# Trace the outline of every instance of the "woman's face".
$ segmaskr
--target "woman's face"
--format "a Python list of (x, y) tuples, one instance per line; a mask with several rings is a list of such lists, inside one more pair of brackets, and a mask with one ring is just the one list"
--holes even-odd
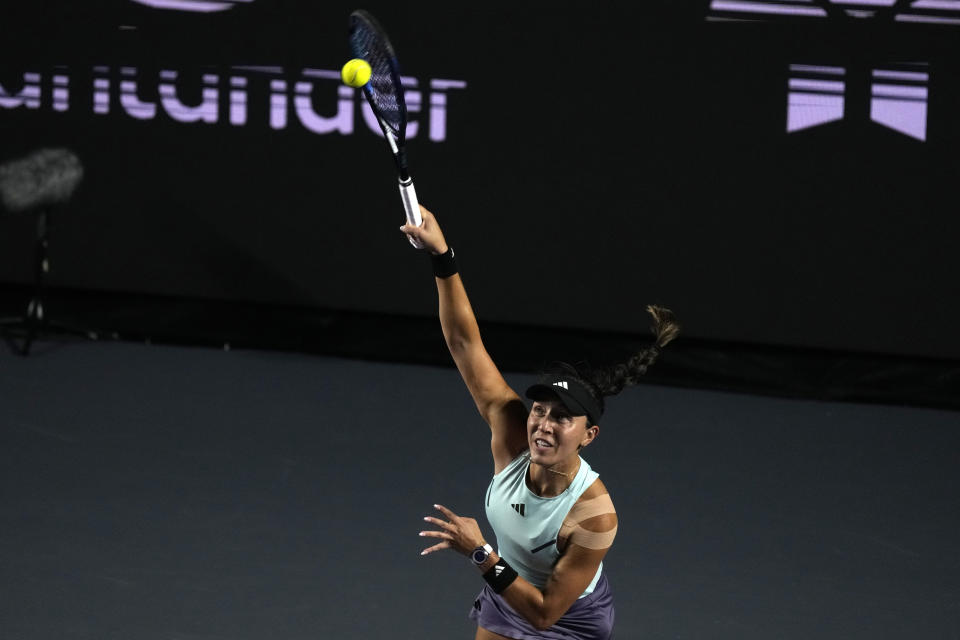
[(550, 466), (567, 460), (576, 455), (581, 447), (590, 443), (596, 435), (598, 429), (594, 427), (588, 428), (586, 416), (573, 416), (560, 400), (535, 400), (527, 420), (528, 438), (532, 461), (546, 466)]

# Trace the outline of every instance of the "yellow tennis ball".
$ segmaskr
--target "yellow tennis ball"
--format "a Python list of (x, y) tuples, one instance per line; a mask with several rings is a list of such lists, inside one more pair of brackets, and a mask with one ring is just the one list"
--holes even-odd
[(343, 82), (349, 86), (357, 88), (364, 86), (370, 79), (372, 71), (370, 65), (363, 59), (356, 58), (350, 60), (342, 67), (341, 76)]

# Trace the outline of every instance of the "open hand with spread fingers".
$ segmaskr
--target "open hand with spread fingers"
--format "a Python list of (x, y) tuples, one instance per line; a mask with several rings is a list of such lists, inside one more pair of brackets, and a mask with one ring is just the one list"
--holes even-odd
[(476, 520), (472, 518), (459, 516), (442, 505), (437, 504), (433, 506), (444, 515), (445, 519), (427, 516), (424, 520), (438, 527), (441, 530), (429, 531), (422, 531), (418, 534), (423, 537), (440, 538), (441, 542), (424, 550), (420, 555), (426, 555), (430, 553), (444, 549), (453, 549), (464, 555), (468, 555), (476, 548), (484, 545), (485, 541)]

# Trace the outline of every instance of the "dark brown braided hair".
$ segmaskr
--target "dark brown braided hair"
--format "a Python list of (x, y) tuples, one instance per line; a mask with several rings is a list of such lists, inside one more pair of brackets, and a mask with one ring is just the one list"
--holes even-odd
[(554, 378), (558, 375), (575, 378), (593, 395), (602, 412), (604, 408), (604, 397), (616, 395), (626, 387), (638, 383), (651, 365), (656, 361), (663, 347), (676, 338), (680, 331), (680, 326), (671, 310), (657, 305), (649, 305), (647, 309), (654, 321), (651, 330), (655, 337), (654, 341), (648, 346), (636, 353), (628, 361), (610, 366), (596, 368), (582, 362), (576, 366), (561, 362), (553, 363), (540, 374), (545, 379)]

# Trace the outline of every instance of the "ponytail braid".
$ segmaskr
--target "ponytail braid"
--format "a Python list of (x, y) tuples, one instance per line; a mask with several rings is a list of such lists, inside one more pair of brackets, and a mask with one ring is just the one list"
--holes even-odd
[(680, 329), (673, 312), (666, 308), (650, 304), (647, 309), (654, 321), (651, 330), (655, 338), (652, 344), (636, 353), (626, 362), (602, 368), (594, 368), (584, 363), (580, 363), (576, 366), (561, 362), (555, 362), (541, 372), (541, 380), (551, 380), (559, 376), (575, 380), (585, 387), (598, 403), (601, 413), (604, 409), (604, 397), (618, 394), (627, 386), (637, 384), (650, 366), (656, 361), (662, 348), (676, 338)]
[(586, 376), (601, 396), (617, 395), (624, 388), (638, 383), (647, 370), (657, 359), (661, 350), (679, 334), (680, 327), (671, 310), (651, 304), (647, 309), (655, 321), (651, 329), (655, 337), (654, 343), (634, 354), (627, 362), (600, 369), (593, 370)]

